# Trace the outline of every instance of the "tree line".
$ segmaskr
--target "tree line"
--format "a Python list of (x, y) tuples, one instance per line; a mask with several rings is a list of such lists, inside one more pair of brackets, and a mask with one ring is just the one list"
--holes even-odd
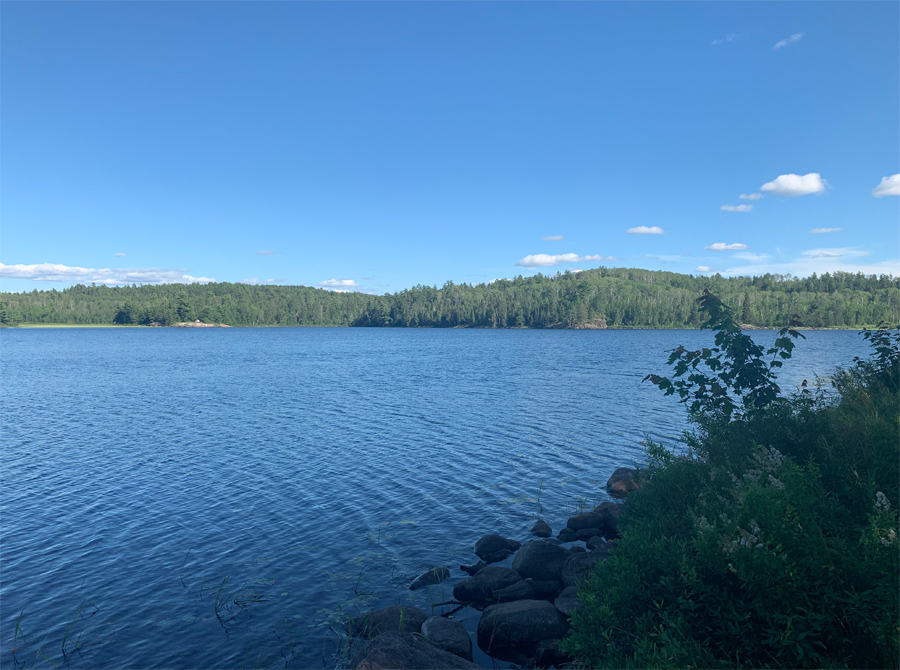
[(695, 298), (705, 290), (712, 291), (739, 315), (741, 323), (761, 327), (782, 326), (795, 314), (806, 327), (851, 327), (900, 322), (900, 278), (837, 272), (801, 278), (771, 274), (755, 277), (696, 276), (660, 271), (602, 267), (581, 272), (503, 279), (475, 285), (447, 282), (441, 288), (421, 285), (391, 294), (340, 293), (303, 286), (260, 286), (234, 283), (178, 284), (109, 287), (77, 285), (66, 289), (0, 294), (0, 323), (7, 325), (18, 323), (57, 324), (114, 324), (165, 325), (194, 320), (238, 326), (356, 326), (387, 327), (574, 328), (583, 327), (694, 328), (702, 323)]

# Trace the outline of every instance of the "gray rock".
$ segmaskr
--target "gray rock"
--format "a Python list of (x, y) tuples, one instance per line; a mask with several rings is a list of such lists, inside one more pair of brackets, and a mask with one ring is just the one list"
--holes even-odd
[(531, 533), (538, 537), (545, 538), (552, 536), (552, 530), (550, 526), (543, 520), (538, 520), (531, 529)]
[(570, 586), (563, 589), (559, 594), (559, 598), (573, 598), (577, 597), (578, 590), (578, 586)]
[(552, 666), (558, 667), (564, 663), (573, 661), (567, 654), (560, 649), (560, 639), (551, 639), (540, 642), (536, 647), (534, 653), (538, 667), (545, 668)]
[(552, 639), (561, 639), (568, 630), (568, 623), (564, 615), (552, 604), (543, 600), (521, 600), (513, 602), (493, 605), (484, 610), (477, 626), (477, 639), (479, 647), (487, 653), (493, 655), (499, 648), (530, 648), (543, 640)]
[(422, 610), (411, 606), (402, 606), (395, 605), (380, 609), (361, 616), (351, 619), (348, 625), (348, 631), (351, 635), (369, 638), (377, 636), (389, 631), (394, 631), (414, 633), (419, 633), (422, 625), (428, 617)]
[(585, 542), (592, 537), (597, 536), (601, 536), (604, 531), (600, 528), (588, 528), (577, 531), (578, 535), (578, 539)]
[(473, 661), (471, 637), (462, 624), (458, 621), (439, 616), (428, 618), (422, 625), (421, 633), (428, 641), (446, 651), (471, 661)]
[(612, 547), (609, 542), (605, 542), (601, 540), (599, 543), (594, 543), (594, 547), (595, 548), (591, 549), (592, 555), (600, 557), (601, 560), (605, 560), (611, 555)]
[(578, 539), (577, 532), (569, 527), (565, 527), (558, 533), (557, 537), (560, 542), (565, 543), (575, 541)]
[(559, 597), (554, 602), (555, 607), (566, 616), (570, 616), (575, 611), (584, 607), (578, 597), (563, 598)]
[(528, 580), (531, 584), (537, 598), (542, 598), (552, 600), (556, 598), (560, 591), (562, 585), (559, 581), (549, 580), (534, 580), (530, 578)]
[(567, 527), (577, 532), (584, 529), (593, 528), (603, 528), (604, 524), (602, 512), (590, 511), (574, 515), (568, 519)]
[(494, 591), (513, 585), (522, 580), (521, 575), (514, 570), (497, 566), (487, 566), (478, 572), (474, 577), (468, 578), (453, 586), (453, 595), (456, 600), (462, 602), (482, 602), (492, 600)]
[(508, 557), (518, 550), (521, 545), (518, 541), (504, 538), (496, 534), (490, 534), (482, 537), (475, 544), (474, 551), (477, 556), (488, 563), (492, 563), (501, 561)]
[(409, 633), (390, 631), (369, 640), (351, 662), (349, 666), (350, 670), (480, 670), (479, 666), (468, 660), (438, 647), (422, 637)]
[(585, 552), (583, 553), (571, 554), (562, 571), (562, 579), (565, 586), (577, 586), (590, 576), (595, 565), (604, 559), (595, 552)]
[(560, 544), (560, 542), (557, 538), (549, 537), (547, 538), (543, 538), (543, 541), (554, 544)]
[(587, 540), (586, 545), (588, 550), (592, 551), (601, 550), (605, 549), (606, 541), (601, 537), (596, 535)]
[(618, 519), (621, 512), (624, 508), (621, 503), (605, 502), (597, 506), (594, 511), (598, 511), (602, 514), (604, 521), (604, 534), (607, 539), (611, 539), (619, 536)]
[(415, 578), (409, 586), (410, 590), (416, 590), (424, 587), (430, 585), (438, 584), (444, 581), (450, 577), (450, 569), (446, 567), (438, 567), (436, 566)]
[(629, 468), (617, 468), (606, 484), (607, 490), (610, 496), (614, 498), (621, 499), (625, 498), (628, 494), (641, 488), (646, 482), (645, 476), (637, 470)]
[(541, 540), (529, 541), (518, 551), (511, 567), (524, 578), (530, 577), (536, 580), (560, 581), (563, 566), (570, 555), (567, 550), (557, 545)]
[(493, 592), (493, 599), (498, 602), (508, 602), (516, 600), (534, 599), (536, 595), (534, 589), (529, 581), (523, 580), (502, 589), (495, 589)]
[(587, 551), (586, 548), (579, 545), (575, 545), (570, 548), (570, 552), (574, 553), (585, 552)]
[(460, 570), (467, 573), (472, 576), (476, 574), (483, 568), (487, 566), (487, 563), (483, 561), (479, 561), (475, 564), (471, 565), (460, 565)]

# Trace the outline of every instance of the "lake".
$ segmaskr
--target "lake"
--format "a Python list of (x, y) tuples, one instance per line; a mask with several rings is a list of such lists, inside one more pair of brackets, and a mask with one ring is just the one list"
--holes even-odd
[[(642, 461), (645, 437), (676, 447), (686, 425), (684, 407), (641, 380), (649, 372), (667, 374), (667, 351), (681, 343), (694, 348), (712, 343), (709, 331), (599, 331), (368, 329), (5, 329), (1, 335), (2, 441), (0, 452), (2, 663), (11, 668), (14, 660), (39, 667), (104, 668), (333, 668), (342, 661), (342, 617), (399, 602), (424, 608), (450, 598), (460, 563), (474, 563), (473, 543), (493, 531), (524, 541), (538, 514), (557, 532), (577, 508), (607, 500), (603, 485), (615, 468)], [(783, 389), (823, 375), (869, 350), (855, 331), (809, 331), (782, 372)], [(408, 591), (409, 580), (434, 564), (453, 567), (453, 580), (427, 591)], [(469, 607), (456, 615), (472, 632), (480, 614)], [(753, 337), (769, 344), (775, 332), (754, 331)], [(491, 660), (476, 649), (476, 662), (491, 668)]]

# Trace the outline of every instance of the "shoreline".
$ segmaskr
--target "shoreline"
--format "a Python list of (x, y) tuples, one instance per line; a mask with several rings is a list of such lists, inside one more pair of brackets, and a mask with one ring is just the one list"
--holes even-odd
[[(238, 329), (257, 328), (362, 328), (377, 330), (502, 330), (506, 331), (515, 330), (556, 331), (641, 330), (652, 331), (675, 330), (683, 331), (700, 330), (701, 328), (672, 326), (661, 327), (635, 326), (610, 326), (606, 328), (585, 328), (581, 327), (563, 328), (502, 327), (496, 328), (474, 326), (470, 327), (461, 326), (442, 328), (428, 326), (408, 327), (392, 327), (336, 325), (270, 325), (232, 326), (225, 324), (205, 324), (198, 326), (174, 324), (170, 326), (159, 326), (136, 324), (76, 324), (54, 323), (23, 323), (14, 325), (4, 325), (0, 328), (32, 329), (53, 328), (177, 328), (195, 327), (210, 328), (234, 328)], [(800, 331), (858, 331), (877, 328), (879, 326), (871, 325), (819, 327), (807, 327), (801, 326), (792, 329)], [(770, 326), (741, 325), (743, 331), (778, 331), (782, 327)]]

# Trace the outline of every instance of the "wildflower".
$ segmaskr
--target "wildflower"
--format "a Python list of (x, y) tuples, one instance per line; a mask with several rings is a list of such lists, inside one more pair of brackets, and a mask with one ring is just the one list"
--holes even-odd
[(894, 529), (890, 529), (888, 533), (887, 537), (880, 538), (882, 545), (886, 547), (891, 546), (894, 542), (896, 538), (896, 533)]
[(886, 512), (890, 510), (890, 504), (887, 498), (883, 492), (880, 491), (876, 493), (875, 500), (874, 508), (876, 512)]
[(768, 476), (769, 481), (775, 488), (782, 491), (785, 487), (784, 483), (777, 478), (770, 474)]

